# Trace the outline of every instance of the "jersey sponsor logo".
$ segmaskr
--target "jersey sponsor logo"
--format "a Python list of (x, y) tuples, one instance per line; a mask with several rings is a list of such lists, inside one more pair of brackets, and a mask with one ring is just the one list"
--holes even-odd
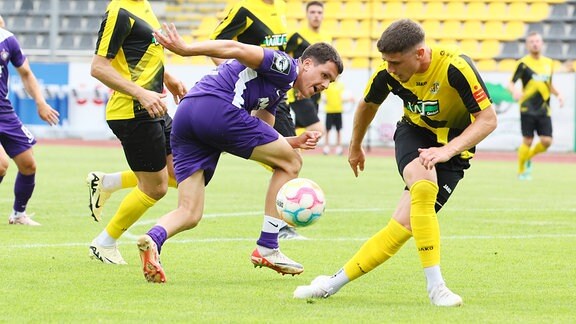
[(429, 101), (423, 101), (419, 100), (419, 101), (415, 103), (411, 103), (409, 102), (406, 108), (411, 112), (419, 114), (423, 116), (430, 116), (435, 115), (439, 113), (439, 104), (437, 100)]
[(422, 247), (418, 248), (418, 251), (430, 251), (434, 250), (434, 246), (424, 246), (426, 247)]
[(438, 82), (434, 82), (431, 88), (430, 89), (430, 93), (433, 94), (437, 94), (439, 90), (440, 86), (440, 83)]
[(287, 75), (289, 73), (290, 69), (290, 61), (288, 57), (279, 53), (275, 52), (271, 68), (271, 70)]
[(416, 82), (416, 86), (425, 86), (427, 83), (427, 81), (422, 81), (424, 82), (418, 81)]
[(473, 94), (474, 99), (479, 103), (486, 99), (487, 99), (487, 95), (483, 88), (478, 86), (475, 86)]
[(285, 46), (287, 42), (287, 35), (285, 34), (276, 34), (272, 35), (267, 35), (261, 44), (261, 46), (268, 47), (278, 47)]
[(544, 82), (548, 82), (550, 78), (550, 75), (542, 74), (534, 74), (533, 73), (532, 78), (534, 81)]
[(151, 40), (151, 44), (154, 44), (156, 46), (160, 45), (160, 44), (155, 37), (156, 36), (152, 36)]

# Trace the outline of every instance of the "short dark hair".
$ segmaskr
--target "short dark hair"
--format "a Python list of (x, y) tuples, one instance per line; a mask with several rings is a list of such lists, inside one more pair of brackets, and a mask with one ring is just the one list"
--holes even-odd
[(329, 61), (333, 62), (337, 66), (339, 75), (343, 72), (343, 62), (339, 54), (335, 48), (331, 45), (327, 43), (323, 42), (319, 42), (311, 45), (305, 49), (300, 58), (303, 62), (306, 58), (311, 58), (319, 64), (323, 64)]
[(324, 8), (324, 6), (322, 2), (318, 1), (311, 1), (306, 4), (306, 11), (308, 11), (309, 7), (314, 6), (319, 6), (323, 8)]
[(412, 49), (421, 43), (425, 41), (425, 33), (420, 24), (408, 19), (399, 19), (401, 20), (394, 21), (382, 34), (377, 43), (377, 47), (379, 52), (384, 54), (403, 53)]

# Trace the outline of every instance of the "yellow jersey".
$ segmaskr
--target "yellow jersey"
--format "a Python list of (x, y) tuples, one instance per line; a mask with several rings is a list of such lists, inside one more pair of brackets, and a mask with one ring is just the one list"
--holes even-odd
[(344, 87), (343, 83), (339, 82), (340, 81), (336, 81), (331, 83), (328, 88), (324, 92), (324, 94), (326, 99), (326, 103), (325, 108), (326, 113), (343, 113), (343, 99)]
[(273, 49), (284, 50), (287, 41), (286, 2), (277, 0), (272, 5), (259, 0), (244, 0), (237, 3), (232, 7), (227, 15), (216, 28), (209, 39), (227, 39), (236, 40), (243, 43), (262, 46)]
[[(439, 144), (446, 144), (453, 138), (461, 134), (466, 127), (470, 125), (473, 119), (472, 114), (490, 107), (492, 103), (485, 85), (470, 58), (462, 53), (457, 46), (431, 46), (431, 64), (425, 72), (415, 74), (406, 82), (400, 82), (396, 76), (387, 71), (387, 62), (383, 62), (373, 75), (365, 89), (364, 96), (364, 101), (380, 105), (391, 92), (403, 99), (404, 113), (403, 119), (413, 125), (427, 129), (436, 135), (436, 139)], [(473, 156), (474, 149), (462, 152), (461, 157), (466, 159)]]
[(526, 113), (536, 115), (545, 115), (550, 116), (550, 98), (551, 94), (550, 90), (551, 86), (553, 71), (553, 60), (549, 58), (541, 56), (536, 59), (528, 55), (519, 60), (516, 68), (511, 80), (514, 84), (520, 78), (523, 88), (523, 95), (520, 101), (520, 109), (521, 113)]
[[(133, 82), (146, 89), (160, 93), (163, 91), (164, 64), (164, 53), (163, 48), (153, 37), (152, 32), (162, 27), (153, 12), (149, 2), (145, 0), (138, 2), (130, 0), (113, 0), (108, 6), (98, 34), (95, 54), (111, 59), (112, 66), (124, 78)], [(136, 99), (129, 95), (120, 92), (114, 91), (106, 107), (106, 120), (117, 120), (137, 118), (150, 118), (147, 112)]]

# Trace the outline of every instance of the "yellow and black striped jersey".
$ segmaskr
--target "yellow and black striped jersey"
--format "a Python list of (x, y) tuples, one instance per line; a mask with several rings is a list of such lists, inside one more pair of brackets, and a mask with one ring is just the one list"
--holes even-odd
[(553, 60), (549, 58), (541, 56), (537, 59), (527, 55), (519, 60), (515, 71), (511, 80), (514, 83), (520, 79), (523, 87), (523, 95), (520, 101), (520, 109), (521, 113), (527, 113), (539, 115), (550, 115), (550, 106), (551, 86), (553, 71)]
[[(98, 34), (95, 54), (112, 60), (110, 64), (126, 79), (132, 81), (146, 89), (161, 93), (163, 89), (164, 61), (163, 47), (154, 38), (151, 32), (161, 27), (148, 1), (114, 0), (108, 6)], [(136, 118), (150, 118), (147, 112), (132, 96), (114, 91), (106, 107), (106, 120), (116, 120)]]
[(313, 30), (307, 26), (306, 26), (291, 35), (288, 39), (286, 47), (286, 52), (295, 58), (299, 58), (307, 47), (315, 43), (322, 42), (331, 43), (333, 38), (324, 32), (317, 32)]
[(236, 40), (243, 43), (255, 45), (273, 49), (284, 50), (287, 41), (286, 2), (277, 0), (272, 4), (265, 3), (260, 0), (243, 0), (235, 4), (231, 9), (228, 14), (220, 23), (216, 28), (209, 39), (227, 39)]
[(331, 83), (328, 88), (324, 92), (325, 97), (326, 101), (325, 109), (326, 113), (343, 113), (343, 101), (344, 85), (341, 81), (336, 81)]
[[(439, 144), (445, 144), (453, 138), (461, 134), (466, 127), (470, 125), (473, 119), (472, 114), (490, 107), (492, 103), (484, 83), (469, 57), (461, 53), (459, 48), (455, 46), (432, 46), (431, 63), (428, 69), (423, 73), (416, 73), (405, 83), (399, 81), (397, 77), (387, 71), (387, 62), (383, 62), (371, 78), (364, 92), (364, 101), (380, 105), (391, 92), (403, 99), (404, 113), (403, 119), (411, 124), (428, 129), (436, 135), (436, 139)], [(461, 153), (461, 158), (472, 158), (474, 149)]]

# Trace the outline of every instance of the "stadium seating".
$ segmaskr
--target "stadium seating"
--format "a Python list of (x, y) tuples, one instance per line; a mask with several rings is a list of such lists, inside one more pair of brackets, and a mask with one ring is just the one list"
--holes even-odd
[[(387, 26), (396, 19), (409, 18), (419, 21), (425, 28), (430, 43), (458, 43), (484, 69), (507, 70), (512, 65), (505, 60), (514, 60), (524, 55), (524, 39), (529, 32), (536, 31), (542, 34), (546, 44), (544, 53), (561, 62), (576, 61), (576, 0), (389, 0), (385, 1), (367, 0), (325, 0), (325, 15), (324, 30), (330, 32), (347, 61), (356, 67), (369, 66), (373, 60), (379, 60), (380, 56), (375, 47), (375, 42)], [(104, 0), (59, 0), (58, 34), (55, 41), (58, 55), (78, 54), (88, 56), (93, 50), (96, 33), (100, 26), (101, 17), (108, 2)], [(28, 53), (49, 57), (51, 19), (50, 14), (51, 0), (0, 0), (0, 12), (4, 17), (8, 28), (17, 34)], [(217, 24), (225, 16), (234, 0), (151, 0), (161, 21), (173, 21), (189, 41), (207, 39)], [(288, 28), (293, 31), (305, 25), (305, 0), (286, 0)], [(174, 58), (174, 62), (199, 63), (211, 63), (201, 59), (185, 60)]]

